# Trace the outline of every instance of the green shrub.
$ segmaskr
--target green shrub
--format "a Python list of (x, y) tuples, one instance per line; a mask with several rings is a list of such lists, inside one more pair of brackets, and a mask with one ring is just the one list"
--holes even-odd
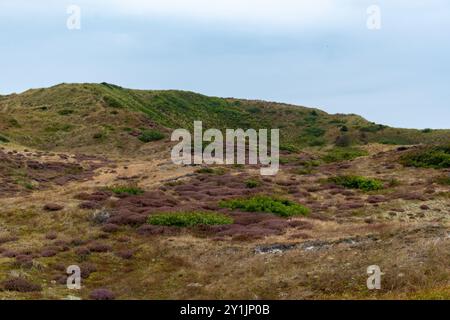
[(118, 195), (127, 195), (125, 194), (132, 195), (139, 195), (144, 193), (144, 191), (138, 187), (134, 185), (117, 185), (107, 188), (110, 191)]
[(290, 144), (281, 144), (280, 147), (280, 151), (287, 151), (291, 153), (295, 153), (299, 151), (299, 148), (297, 146)]
[(142, 131), (138, 139), (145, 143), (161, 140), (165, 138), (165, 135), (162, 133), (158, 131), (154, 130), (146, 130)]
[(166, 213), (156, 214), (149, 216), (147, 222), (152, 225), (164, 226), (185, 227), (190, 227), (198, 225), (225, 225), (233, 223), (233, 219), (225, 215), (216, 213), (202, 212), (175, 212), (171, 213)]
[(386, 126), (379, 124), (373, 124), (368, 126), (360, 128), (360, 131), (364, 132), (368, 132), (375, 133), (379, 131), (383, 130), (387, 127)]
[(365, 151), (357, 148), (347, 148), (337, 147), (328, 151), (327, 154), (322, 157), (322, 160), (328, 163), (335, 162), (350, 160), (355, 159), (355, 158), (368, 155), (369, 154)]
[(428, 168), (437, 168), (435, 169), (444, 168), (450, 168), (450, 145), (446, 146), (436, 146), (424, 148), (410, 152), (400, 158), (400, 161), (403, 165), (408, 166)]
[(303, 134), (307, 136), (318, 137), (320, 137), (324, 135), (326, 131), (326, 130), (323, 129), (318, 127), (308, 127), (303, 130)]
[(248, 109), (249, 112), (254, 114), (259, 113), (261, 113), (261, 109), (257, 107), (252, 107)]
[(248, 212), (263, 212), (272, 213), (279, 216), (283, 217), (287, 217), (299, 215), (307, 215), (311, 211), (307, 208), (290, 200), (265, 196), (254, 196), (256, 197), (238, 199), (224, 200), (219, 203), (219, 206), (226, 208), (242, 210)]
[(11, 141), (7, 138), (1, 135), (0, 136), (0, 142), (3, 143), (7, 143)]
[(62, 109), (64, 110), (59, 110), (58, 113), (59, 115), (63, 115), (63, 116), (72, 114), (73, 112), (73, 110), (67, 109)]
[(100, 139), (104, 138), (104, 134), (101, 132), (97, 132), (99, 133), (95, 133), (93, 136), (94, 139)]
[(326, 140), (322, 138), (317, 138), (310, 140), (308, 144), (308, 145), (312, 147), (317, 146), (322, 146), (326, 145)]
[(350, 146), (352, 142), (350, 137), (347, 135), (341, 135), (336, 139), (335, 144), (337, 147), (341, 147), (343, 148), (348, 147)]
[(108, 107), (115, 108), (122, 108), (122, 106), (121, 102), (110, 96), (106, 96), (103, 98), (106, 103)]
[(249, 179), (245, 181), (245, 184), (247, 188), (255, 188), (261, 185), (261, 182), (257, 180), (253, 179)]
[(221, 175), (225, 174), (226, 170), (223, 168), (215, 168), (207, 167), (203, 167), (197, 170), (196, 169), (196, 173), (204, 174), (208, 174)]
[(379, 190), (384, 188), (383, 184), (380, 180), (358, 176), (339, 176), (333, 177), (328, 179), (328, 181), (332, 182), (338, 185), (340, 185), (346, 188), (359, 189), (365, 191), (372, 191)]
[(435, 180), (436, 183), (443, 185), (449, 185), (450, 187), (450, 176), (446, 175), (448, 176), (442, 175), (444, 176), (437, 177)]

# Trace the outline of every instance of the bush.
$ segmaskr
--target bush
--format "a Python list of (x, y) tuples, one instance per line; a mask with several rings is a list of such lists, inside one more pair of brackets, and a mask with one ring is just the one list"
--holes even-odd
[(223, 168), (216, 168), (204, 167), (197, 170), (196, 169), (196, 173), (205, 174), (221, 175), (225, 174), (225, 169)]
[(326, 140), (322, 138), (317, 138), (313, 139), (308, 142), (308, 146), (314, 147), (317, 146), (317, 147), (326, 145)]
[(96, 289), (91, 292), (89, 296), (90, 299), (95, 300), (115, 300), (115, 294), (111, 291), (107, 289), (99, 288), (101, 289)]
[(172, 213), (165, 213), (157, 214), (149, 216), (147, 222), (152, 225), (163, 226), (188, 227), (199, 225), (225, 225), (233, 223), (233, 219), (229, 217), (222, 214), (213, 213), (205, 212), (176, 212)]
[(286, 151), (291, 153), (295, 153), (299, 151), (299, 148), (297, 146), (290, 144), (281, 144), (280, 147), (280, 151)]
[(286, 199), (274, 198), (266, 196), (255, 196), (255, 197), (244, 199), (234, 199), (221, 201), (219, 204), (221, 207), (233, 209), (237, 209), (242, 210), (248, 212), (265, 212), (272, 213), (279, 216), (283, 217), (287, 217), (299, 215), (305, 215), (309, 214), (310, 210), (303, 206), (292, 201)]
[(122, 106), (121, 102), (120, 102), (114, 98), (110, 96), (105, 96), (104, 99), (108, 107), (115, 108), (122, 108)]
[(404, 165), (408, 166), (428, 168), (437, 168), (435, 169), (444, 168), (450, 168), (450, 145), (446, 146), (436, 146), (425, 148), (411, 152), (405, 155), (400, 158), (400, 162)]
[(355, 158), (368, 155), (369, 154), (365, 151), (360, 149), (354, 148), (347, 148), (337, 147), (328, 151), (326, 155), (322, 157), (322, 161), (323, 160), (328, 163), (335, 162), (350, 160), (354, 159)]
[(144, 193), (144, 191), (138, 187), (133, 185), (118, 185), (110, 187), (109, 186), (108, 190), (116, 194), (121, 195), (127, 194), (130, 195), (139, 195)]
[(443, 185), (449, 185), (450, 187), (450, 176), (448, 176), (442, 175), (444, 176), (437, 177), (435, 180), (436, 183)]
[(7, 138), (1, 135), (0, 136), (0, 142), (5, 143), (7, 143), (11, 141)]
[(327, 131), (321, 128), (315, 127), (310, 127), (303, 130), (304, 135), (308, 136), (319, 137), (323, 136), (325, 133)]
[(162, 133), (158, 131), (154, 130), (146, 130), (142, 131), (138, 139), (145, 143), (161, 140), (165, 138), (165, 135)]
[(383, 189), (384, 187), (382, 182), (376, 179), (367, 178), (359, 176), (338, 176), (336, 177), (329, 178), (329, 181), (342, 186), (346, 188), (355, 189), (359, 189), (365, 191), (371, 191)]
[(41, 286), (30, 282), (25, 279), (21, 278), (16, 278), (8, 280), (7, 280), (3, 282), (3, 286), (4, 290), (11, 291), (21, 292), (23, 293), (30, 292), (34, 292), (41, 291), (42, 290)]
[(68, 109), (61, 109), (63, 110), (59, 110), (58, 113), (58, 114), (63, 116), (72, 114), (75, 111)]
[(336, 139), (335, 144), (338, 147), (349, 147), (351, 144), (351, 138), (347, 135), (341, 135)]
[(245, 184), (247, 188), (255, 188), (261, 185), (260, 181), (253, 179), (249, 179), (245, 181)]

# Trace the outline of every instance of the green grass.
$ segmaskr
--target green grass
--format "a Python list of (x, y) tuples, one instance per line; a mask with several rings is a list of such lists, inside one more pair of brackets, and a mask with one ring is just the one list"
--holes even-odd
[(340, 185), (346, 188), (363, 190), (364, 191), (373, 191), (380, 190), (384, 188), (383, 182), (379, 180), (360, 176), (352, 176), (350, 175), (346, 176), (342, 176), (332, 177), (327, 180), (338, 185)]
[(106, 189), (118, 195), (139, 195), (144, 193), (144, 190), (136, 186), (132, 185), (116, 185), (108, 188)]
[(224, 208), (229, 208), (234, 210), (239, 209), (248, 212), (263, 212), (272, 213), (279, 216), (284, 217), (288, 217), (300, 215), (307, 215), (311, 212), (309, 209), (303, 206), (292, 201), (286, 199), (270, 197), (266, 196), (257, 196), (249, 198), (223, 200), (218, 205)]
[(161, 140), (165, 138), (165, 134), (155, 130), (146, 130), (142, 131), (138, 139), (145, 143)]
[(344, 161), (349, 160), (351, 160), (359, 157), (368, 155), (369, 154), (365, 151), (357, 148), (349, 148), (335, 147), (327, 152), (322, 158), (322, 160), (328, 163)]
[(450, 168), (450, 145), (446, 146), (436, 146), (428, 147), (413, 151), (401, 157), (400, 161), (403, 165), (415, 167), (432, 168), (440, 169), (445, 168)]
[(199, 212), (196, 211), (192, 212), (182, 212), (164, 213), (156, 214), (149, 216), (147, 222), (152, 225), (164, 226), (185, 227), (192, 227), (198, 225), (225, 225), (233, 223), (233, 219), (225, 215), (216, 213), (204, 212)]

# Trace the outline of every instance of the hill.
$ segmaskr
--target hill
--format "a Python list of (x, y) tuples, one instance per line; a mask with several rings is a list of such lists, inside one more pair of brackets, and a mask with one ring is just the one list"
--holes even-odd
[(331, 114), (316, 109), (273, 102), (227, 98), (210, 97), (191, 92), (170, 90), (163, 91), (126, 89), (112, 84), (62, 84), (47, 88), (29, 90), (20, 94), (0, 96), (0, 142), (11, 142), (26, 146), (49, 151), (62, 151), (73, 150), (87, 152), (92, 151), (104, 153), (137, 153), (148, 141), (168, 137), (173, 128), (192, 128), (194, 120), (202, 120), (205, 128), (280, 128), (282, 148), (286, 149), (321, 146), (335, 143), (342, 144), (365, 144), (373, 142), (402, 145), (448, 141), (450, 134), (450, 130), (421, 130), (393, 128), (370, 122), (357, 115)]

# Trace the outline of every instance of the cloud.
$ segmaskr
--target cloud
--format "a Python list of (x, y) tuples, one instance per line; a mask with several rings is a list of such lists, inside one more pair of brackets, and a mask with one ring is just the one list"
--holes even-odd
[(149, 1), (141, 0), (130, 0), (124, 1), (116, 0), (102, 1), (105, 7), (121, 15), (128, 14), (146, 17), (165, 18), (194, 21), (200, 23), (224, 24), (231, 28), (254, 27), (265, 29), (281, 29), (316, 26), (331, 20), (341, 19), (349, 13), (345, 4), (351, 0), (345, 0), (338, 7), (336, 1), (328, 0), (188, 0), (153, 0)]

